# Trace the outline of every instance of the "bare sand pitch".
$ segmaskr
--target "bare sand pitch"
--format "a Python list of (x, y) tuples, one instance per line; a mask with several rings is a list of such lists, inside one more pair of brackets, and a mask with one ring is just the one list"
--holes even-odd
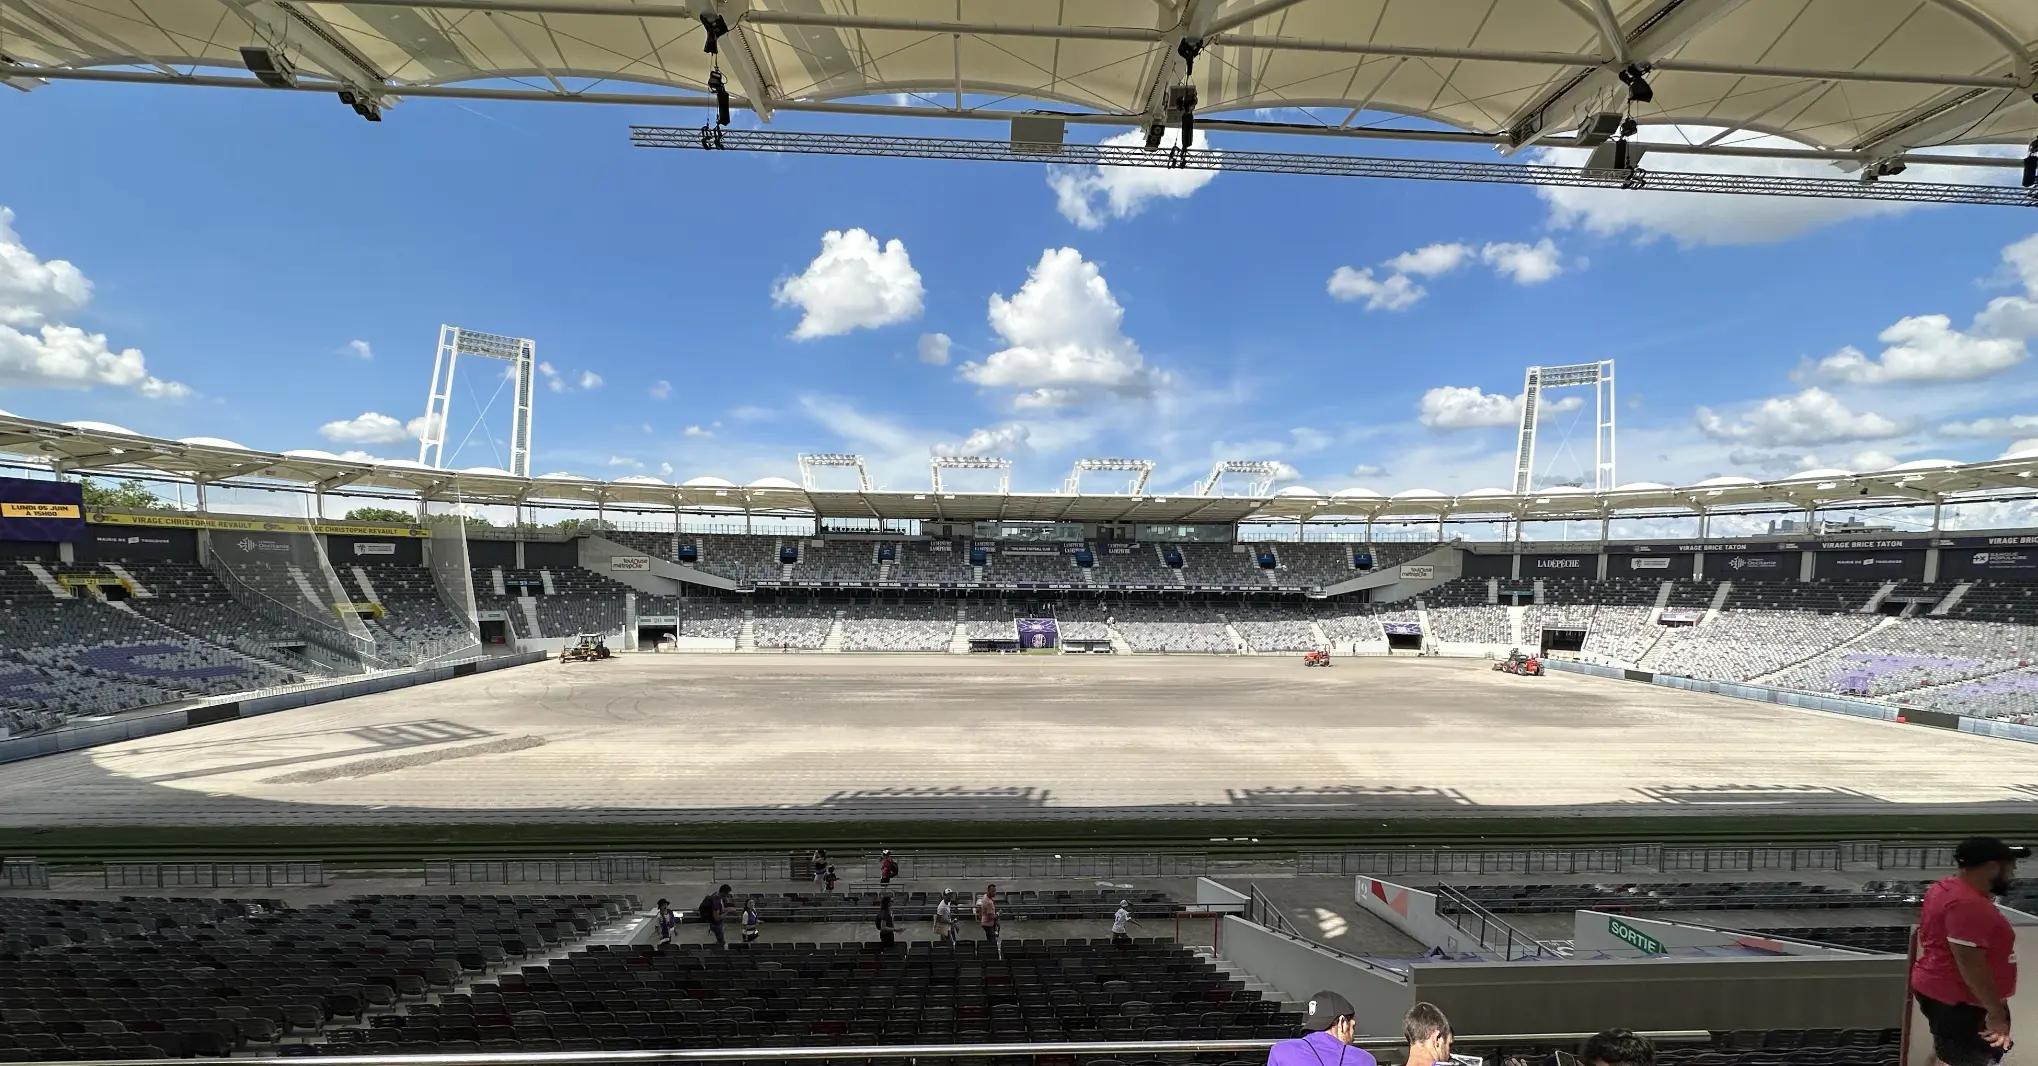
[(1463, 660), (1341, 660), (1333, 669), (1304, 669), (1297, 658), (762, 655), (632, 655), (603, 664), (531, 666), (0, 767), (0, 825), (692, 820), (818, 818), (1344, 814), (1667, 814), (1738, 809), (1816, 813), (1995, 807), (2038, 795), (2038, 746), (1576, 676), (1512, 677)]

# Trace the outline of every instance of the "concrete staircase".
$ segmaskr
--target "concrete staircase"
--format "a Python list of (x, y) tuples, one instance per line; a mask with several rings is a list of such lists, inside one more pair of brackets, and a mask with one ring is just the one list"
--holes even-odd
[(1106, 623), (1107, 633), (1110, 645), (1115, 654), (1129, 655), (1133, 653), (1133, 648), (1114, 624)]
[(1973, 582), (1958, 582), (1951, 591), (1929, 610), (1928, 614), (1932, 616), (1944, 616), (1963, 599), (1973, 586)]
[(1232, 623), (1227, 619), (1224, 624), (1227, 637), (1232, 643), (1235, 652), (1244, 655), (1250, 655), (1257, 654), (1256, 650), (1252, 648)]
[(545, 637), (539, 622), (535, 599), (530, 597), (519, 597), (517, 601), (525, 622), (525, 636), (536, 639)]
[(844, 621), (839, 610), (831, 621), (829, 630), (824, 639), (821, 651), (829, 653), (841, 653), (844, 639)]
[(756, 640), (754, 611), (746, 608), (736, 641), (736, 651), (753, 651), (757, 649)]

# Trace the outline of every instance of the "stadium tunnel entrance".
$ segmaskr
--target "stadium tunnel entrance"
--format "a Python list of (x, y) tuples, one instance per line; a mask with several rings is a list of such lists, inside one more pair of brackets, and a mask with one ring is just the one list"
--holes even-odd
[(481, 644), (493, 646), (500, 646), (509, 644), (508, 623), (504, 618), (482, 619), (478, 623)]
[(1561, 629), (1546, 629), (1541, 631), (1540, 651), (1544, 655), (1554, 652), (1581, 653), (1586, 635), (1585, 630)]
[(640, 623), (637, 628), (637, 651), (655, 651), (660, 644), (670, 643), (677, 644), (677, 624), (644, 624)]

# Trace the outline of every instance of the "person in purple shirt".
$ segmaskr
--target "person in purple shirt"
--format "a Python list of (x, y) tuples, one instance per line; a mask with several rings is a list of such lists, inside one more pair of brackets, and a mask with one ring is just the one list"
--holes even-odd
[(1365, 1050), (1350, 1046), (1356, 1035), (1355, 1010), (1349, 999), (1326, 989), (1315, 994), (1307, 1005), (1303, 1023), (1304, 1037), (1277, 1042), (1270, 1050), (1266, 1066), (1377, 1066), (1374, 1056)]

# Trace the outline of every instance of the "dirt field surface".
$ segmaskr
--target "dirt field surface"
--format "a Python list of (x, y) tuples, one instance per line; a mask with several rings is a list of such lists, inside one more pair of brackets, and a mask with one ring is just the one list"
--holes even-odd
[(1787, 814), (1980, 810), (2029, 812), (2038, 787), (2038, 746), (1584, 677), (1503, 675), (1474, 660), (1342, 660), (1330, 670), (1304, 669), (1297, 658), (762, 655), (635, 655), (600, 664), (540, 664), (0, 767), (0, 826), (692, 821), (807, 819), (1308, 816)]

